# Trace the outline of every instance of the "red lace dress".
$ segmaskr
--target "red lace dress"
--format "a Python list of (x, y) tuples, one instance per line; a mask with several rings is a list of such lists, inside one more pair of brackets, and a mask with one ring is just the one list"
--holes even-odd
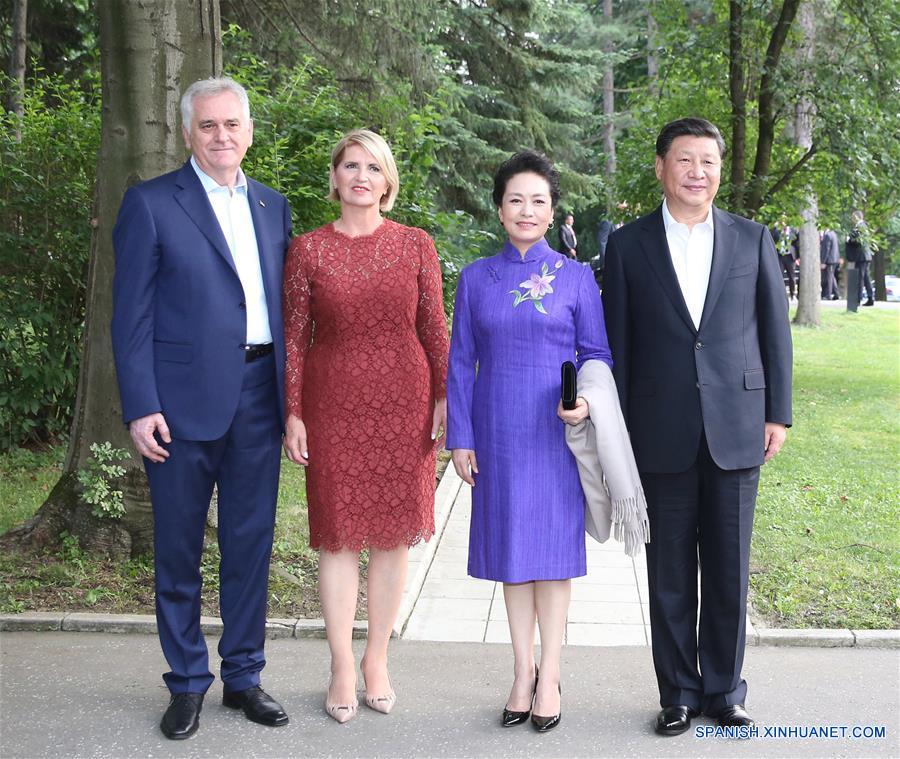
[(286, 411), (304, 420), (308, 438), (307, 491), (311, 547), (333, 551), (371, 546), (386, 550), (432, 537), (434, 530), (434, 486), (436, 443), (430, 439), (434, 401), (445, 397), (449, 340), (443, 308), (440, 269), (434, 243), (426, 232), (385, 219), (372, 235), (352, 238), (339, 232), (330, 224), (295, 238), (288, 250), (284, 274), (284, 313), (286, 348)]

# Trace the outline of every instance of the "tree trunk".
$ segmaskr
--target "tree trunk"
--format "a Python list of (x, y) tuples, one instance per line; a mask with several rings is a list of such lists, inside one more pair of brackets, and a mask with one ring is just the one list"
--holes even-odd
[[(614, 98), (614, 69), (610, 59), (607, 59), (604, 69), (602, 82), (603, 102), (603, 144), (606, 162), (607, 187), (611, 190), (614, 186), (614, 178), (616, 171), (616, 150), (614, 124), (615, 107)], [(613, 25), (613, 19), (612, 0), (603, 0), (603, 17), (608, 29)], [(604, 53), (612, 54), (614, 47), (611, 33), (604, 44)], [(608, 199), (608, 206), (611, 207), (613, 200), (612, 195)]]
[(777, 79), (776, 74), (789, 30), (797, 13), (801, 0), (784, 0), (778, 20), (772, 31), (767, 49), (760, 80), (758, 100), (758, 136), (753, 171), (746, 193), (746, 200), (744, 206), (746, 213), (752, 217), (761, 206), (767, 191), (768, 176), (774, 142), (777, 117), (776, 100)]
[(648, 86), (650, 93), (654, 95), (659, 95), (659, 83), (658, 79), (659, 71), (659, 66), (657, 50), (658, 41), (657, 38), (657, 30), (658, 28), (654, 13), (655, 0), (651, 0), (647, 4), (647, 64)]
[[(820, 244), (817, 228), (818, 202), (815, 192), (807, 184), (806, 193), (806, 207), (803, 212), (804, 222), (800, 228), (799, 247), (801, 261), (798, 303), (794, 323), (805, 326), (819, 326), (821, 293)], [(803, 39), (798, 51), (803, 75), (808, 84), (812, 85), (816, 39), (815, 32), (815, 12), (811, 3), (807, 2), (802, 5), (799, 16), (799, 24)], [(807, 151), (812, 145), (812, 130), (816, 109), (815, 103), (808, 97), (804, 97), (796, 104), (795, 119), (795, 139), (798, 146)], [(811, 85), (807, 91), (815, 91)]]
[(730, 9), (729, 28), (729, 84), (731, 107), (731, 188), (730, 208), (734, 213), (742, 213), (744, 205), (746, 150), (746, 97), (745, 65), (743, 49), (743, 8), (740, 0), (732, 0), (729, 4)]
[(27, 39), (27, 0), (13, 0), (12, 17), (12, 33), (9, 72), (11, 80), (7, 104), (7, 110), (17, 116), (16, 137), (17, 142), (21, 140), (21, 120), (24, 116), (23, 95), (25, 87)]
[(90, 507), (79, 500), (75, 473), (88, 462), (91, 443), (106, 441), (131, 451), (130, 439), (122, 422), (110, 338), (114, 261), (111, 232), (126, 187), (177, 168), (186, 159), (179, 127), (179, 95), (194, 80), (221, 73), (221, 35), (218, 0), (105, 0), (97, 5), (100, 21), (101, 70), (103, 101), (101, 142), (95, 191), (94, 223), (86, 298), (86, 323), (75, 412), (63, 477), (33, 519), (10, 534), (37, 544), (56, 542), (61, 528), (77, 536), (85, 548), (119, 557), (138, 555), (152, 549), (152, 519), (147, 482), (141, 463), (133, 454), (122, 487), (127, 511), (121, 520), (98, 519), (90, 515)]

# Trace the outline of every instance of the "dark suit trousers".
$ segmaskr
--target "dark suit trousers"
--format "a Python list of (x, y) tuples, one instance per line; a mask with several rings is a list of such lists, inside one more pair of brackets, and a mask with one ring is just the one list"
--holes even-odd
[[(662, 707), (681, 704), (713, 715), (728, 705), (744, 703), (747, 687), (741, 676), (745, 644), (746, 605), (749, 571), (749, 551), (760, 467), (728, 471), (716, 467), (703, 436), (696, 461), (689, 470), (675, 474), (640, 474), (647, 498), (651, 537), (647, 550), (652, 649)], [(697, 629), (698, 598), (697, 593), (698, 554), (700, 571), (699, 635)]]
[(831, 300), (833, 295), (837, 295), (837, 283), (835, 274), (836, 264), (824, 264), (825, 268), (821, 270), (822, 299)]
[(874, 292), (870, 274), (871, 261), (860, 261), (856, 263), (856, 267), (859, 271), (860, 283), (860, 301), (862, 301), (864, 291), (869, 301), (874, 301)]
[(214, 484), (218, 486), (218, 536), (220, 552), (220, 611), (224, 626), (218, 649), (221, 657), (221, 677), (226, 690), (243, 690), (259, 684), (259, 672), (265, 666), (264, 649), (268, 575), (273, 536), (280, 466), (281, 426), (279, 420), (274, 357), (270, 355), (244, 365), (244, 377), (239, 404), (230, 428), (221, 439), (210, 441), (171, 440), (168, 460), (160, 465), (144, 461), (150, 484), (155, 526), (156, 613), (161, 647), (171, 670), (162, 677), (172, 693), (205, 692), (214, 679), (209, 669), (207, 646), (200, 627), (201, 558), (206, 519)]

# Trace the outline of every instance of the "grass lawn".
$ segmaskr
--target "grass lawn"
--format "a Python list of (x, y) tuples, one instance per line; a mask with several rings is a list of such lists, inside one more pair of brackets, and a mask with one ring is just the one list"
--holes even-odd
[(898, 519), (900, 447), (900, 311), (874, 309), (851, 313), (823, 308), (821, 329), (794, 328), (794, 423), (782, 453), (763, 467), (751, 556), (751, 601), (756, 612), (777, 627), (900, 628), (900, 523)]

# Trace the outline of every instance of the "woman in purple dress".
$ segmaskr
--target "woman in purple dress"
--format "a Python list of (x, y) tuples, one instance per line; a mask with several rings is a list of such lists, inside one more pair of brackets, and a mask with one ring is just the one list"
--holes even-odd
[[(587, 417), (587, 403), (580, 397), (575, 409), (563, 412), (560, 403), (560, 366), (565, 361), (602, 360), (611, 365), (599, 292), (589, 267), (560, 255), (544, 241), (559, 198), (559, 176), (547, 158), (540, 153), (525, 151), (508, 158), (494, 177), (493, 200), (509, 239), (497, 255), (474, 262), (463, 270), (457, 292), (451, 344), (448, 384), (448, 446), (459, 477), (474, 487), (469, 550), (468, 574), (503, 583), (515, 661), (515, 678), (501, 723), (509, 727), (529, 719), (540, 732), (554, 728), (560, 720), (560, 657), (573, 577), (586, 575), (584, 501), (575, 460), (565, 444), (564, 423), (577, 424)], [(541, 636), (540, 678), (534, 655), (535, 619)]]

